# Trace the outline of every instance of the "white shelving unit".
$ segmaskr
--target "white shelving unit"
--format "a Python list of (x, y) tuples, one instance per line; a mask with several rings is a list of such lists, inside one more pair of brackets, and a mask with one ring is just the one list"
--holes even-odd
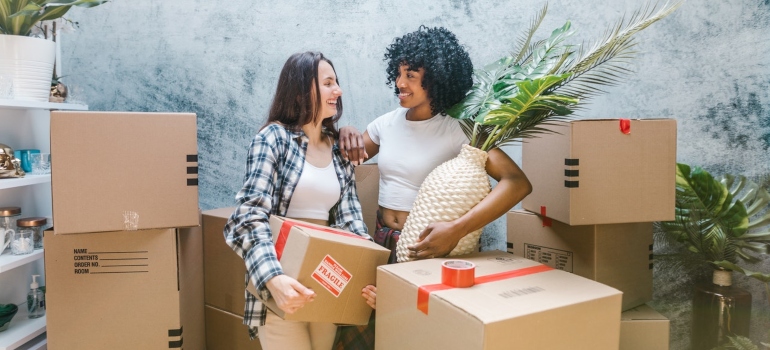
[[(26, 307), (26, 297), (32, 275), (42, 275), (41, 285), (45, 285), (44, 252), (41, 248), (28, 255), (14, 256), (7, 249), (4, 254), (0, 254), (0, 303), (4, 304), (13, 303), (19, 305), (19, 311), (12, 320), (10, 326), (6, 331), (0, 332), (0, 350), (41, 350), (47, 348), (46, 333), (46, 318), (28, 319)], [(0, 142), (16, 149), (38, 149), (42, 152), (50, 152), (50, 110), (88, 110), (88, 105), (78, 104), (39, 102), (0, 99)], [(51, 184), (51, 175), (27, 175), (23, 178), (15, 179), (0, 179), (0, 207), (15, 206), (22, 208), (21, 217), (40, 216), (52, 219)], [(55, 155), (52, 158), (55, 163)]]

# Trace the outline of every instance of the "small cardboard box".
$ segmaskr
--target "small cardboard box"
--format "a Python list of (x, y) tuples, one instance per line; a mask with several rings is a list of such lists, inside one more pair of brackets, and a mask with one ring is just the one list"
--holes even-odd
[[(470, 254), (460, 258), (475, 264), (476, 285), (468, 288), (452, 288), (441, 290), (441, 269), (441, 265), (446, 259), (430, 259), (382, 266), (378, 268), (377, 281), (378, 293), (376, 319), (376, 348), (380, 350), (403, 349), (450, 349), (467, 350), (486, 349), (583, 349), (602, 350), (619, 348), (621, 292), (594, 281), (503, 252), (496, 251)], [(427, 314), (418, 308), (419, 294), (425, 297), (427, 291), (440, 289), (427, 294)]]
[(357, 194), (362, 208), (362, 214), (370, 235), (373, 235), (376, 229), (378, 204), (379, 186), (379, 172), (377, 163), (361, 164), (355, 168)]
[(250, 340), (247, 326), (243, 324), (243, 317), (217, 308), (210, 305), (205, 305), (206, 345), (206, 350), (262, 350), (259, 339)]
[(522, 167), (533, 186), (533, 192), (521, 201), (523, 208), (570, 225), (585, 225), (642, 222), (669, 221), (674, 219), (676, 147), (676, 121), (672, 119), (650, 119), (625, 121), (613, 120), (582, 120), (548, 126), (555, 133), (542, 135), (527, 140), (522, 146)]
[(198, 199), (198, 169), (196, 115), (189, 113), (153, 113), (54, 111), (51, 115), (52, 189), (53, 213), (55, 221), (55, 234), (62, 234), (196, 226), (199, 222)]
[(622, 310), (627, 310), (652, 300), (653, 282), (652, 260), (653, 228), (652, 223), (635, 223), (623, 224), (570, 226), (557, 221), (552, 221), (524, 210), (515, 210), (507, 213), (507, 238), (508, 252), (531, 259), (549, 266), (585, 277), (615, 288), (623, 292), (623, 301)]
[(669, 350), (670, 322), (662, 315), (647, 305), (643, 305), (627, 311), (621, 314), (620, 340), (620, 350)]
[[(316, 292), (316, 299), (292, 314), (286, 314), (280, 309), (272, 298), (264, 302), (271, 310), (284, 319), (311, 322), (326, 322), (353, 325), (364, 325), (368, 323), (372, 309), (361, 296), (361, 291), (366, 285), (375, 284), (376, 268), (387, 263), (390, 251), (370, 241), (345, 231), (284, 218), (273, 215), (270, 219), (270, 227), (284, 273)], [(252, 294), (259, 295), (251, 281), (247, 287)]]
[(45, 232), (47, 335), (49, 347), (56, 350), (109, 349), (165, 349), (169, 348), (204, 349), (205, 342), (201, 232), (199, 228), (181, 229), (147, 230), (69, 235), (56, 235), (50, 230)]
[(231, 207), (202, 211), (203, 241), (203, 255), (205, 290), (205, 304), (232, 314), (243, 316), (245, 304), (246, 267), (244, 261), (226, 244), (223, 231), (226, 223), (235, 208)]

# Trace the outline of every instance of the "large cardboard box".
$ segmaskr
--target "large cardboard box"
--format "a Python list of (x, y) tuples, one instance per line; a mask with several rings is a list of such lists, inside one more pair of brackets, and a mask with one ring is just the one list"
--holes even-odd
[[(353, 325), (364, 325), (368, 323), (372, 310), (361, 296), (361, 291), (366, 285), (375, 284), (377, 266), (386, 264), (390, 251), (368, 240), (349, 232), (280, 217), (275, 215), (270, 217), (270, 227), (284, 274), (294, 278), (300, 283), (316, 292), (316, 299), (292, 314), (286, 314), (278, 307), (273, 298), (263, 301), (268, 308), (284, 319), (289, 320), (312, 322), (326, 322)], [(254, 296), (258, 294), (251, 280), (247, 288)]]
[(246, 270), (244, 261), (226, 244), (223, 232), (226, 222), (235, 209), (234, 207), (209, 210), (202, 212), (204, 274), (205, 290), (205, 303), (228, 313), (243, 316), (245, 303)]
[(250, 340), (247, 326), (243, 324), (243, 317), (217, 308), (210, 305), (205, 305), (206, 333), (206, 350), (262, 350), (259, 339)]
[[(468, 288), (442, 288), (441, 264), (447, 259), (432, 259), (380, 266), (377, 273), (378, 291), (376, 322), (376, 346), (377, 350), (404, 349), (454, 349), (463, 350), (486, 349), (584, 349), (601, 350), (618, 348), (620, 328), (621, 292), (602, 284), (507, 253), (497, 251), (470, 254), (461, 258), (475, 264), (476, 285)], [(427, 314), (417, 307), (420, 293), (427, 300), (422, 309), (427, 305)]]
[(57, 350), (110, 349), (124, 349), (128, 350), (182, 348), (189, 350), (205, 348), (205, 338), (203, 297), (202, 244), (200, 228), (186, 229), (147, 230), (69, 235), (56, 235), (50, 230), (45, 232), (46, 287), (47, 309), (47, 335), (49, 348)]
[(638, 222), (669, 221), (674, 219), (676, 146), (676, 121), (671, 119), (655, 119), (631, 120), (627, 124), (617, 119), (607, 120), (582, 120), (548, 126), (554, 133), (528, 139), (522, 146), (522, 167), (533, 186), (533, 192), (521, 201), (523, 208), (571, 225), (587, 225)]
[(669, 345), (670, 327), (669, 320), (659, 313), (647, 305), (643, 305), (627, 311), (621, 314), (620, 341), (620, 350), (669, 350)]
[(652, 300), (653, 280), (652, 259), (653, 223), (635, 223), (623, 224), (570, 226), (557, 221), (552, 221), (524, 210), (515, 210), (507, 213), (507, 244), (508, 252), (531, 259), (549, 266), (588, 278), (615, 288), (623, 292), (623, 310), (627, 310)]
[(198, 169), (196, 115), (189, 113), (152, 113), (56, 111), (51, 113), (52, 190), (53, 212), (55, 223), (55, 234), (62, 234), (197, 226), (198, 222)]
[(357, 192), (362, 209), (363, 218), (368, 228), (369, 234), (372, 236), (376, 229), (379, 189), (379, 172), (377, 163), (361, 164), (355, 168), (356, 184)]

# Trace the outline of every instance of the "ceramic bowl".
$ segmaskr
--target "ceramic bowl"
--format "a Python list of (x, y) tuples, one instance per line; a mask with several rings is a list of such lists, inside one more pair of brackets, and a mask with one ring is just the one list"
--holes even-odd
[(18, 311), (18, 306), (11, 304), (0, 304), (0, 331), (6, 330), (10, 325), (10, 321), (15, 315)]

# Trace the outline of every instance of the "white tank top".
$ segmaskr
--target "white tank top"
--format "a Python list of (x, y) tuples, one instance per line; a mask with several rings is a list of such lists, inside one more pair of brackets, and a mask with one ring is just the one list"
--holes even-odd
[(328, 220), (331, 208), (340, 200), (341, 190), (333, 160), (325, 168), (318, 168), (305, 161), (302, 173), (294, 191), (288, 208), (286, 216), (293, 218), (302, 218), (324, 220)]

